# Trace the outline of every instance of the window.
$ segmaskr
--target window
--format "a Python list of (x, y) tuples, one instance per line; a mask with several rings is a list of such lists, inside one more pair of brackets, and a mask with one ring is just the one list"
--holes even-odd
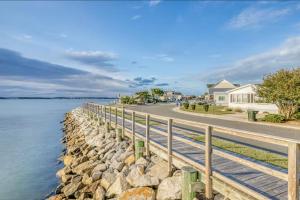
[(219, 96), (218, 99), (220, 101), (225, 101), (225, 96)]

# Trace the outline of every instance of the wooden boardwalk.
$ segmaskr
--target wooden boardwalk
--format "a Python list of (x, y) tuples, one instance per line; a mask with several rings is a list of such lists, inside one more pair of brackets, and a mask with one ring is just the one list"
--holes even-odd
[[(297, 188), (292, 191), (291, 184), (288, 188), (288, 182), (292, 177), (287, 170), (276, 168), (260, 162), (256, 162), (252, 159), (232, 153), (223, 151), (212, 146), (212, 153), (208, 154), (206, 152), (208, 146), (203, 143), (194, 141), (185, 135), (187, 131), (180, 128), (180, 123), (184, 124), (189, 123), (181, 120), (176, 120), (176, 126), (169, 126), (170, 120), (160, 116), (153, 116), (154, 118), (167, 121), (163, 124), (151, 123), (150, 116), (146, 113), (141, 113), (127, 110), (117, 116), (112, 113), (111, 108), (103, 110), (92, 110), (105, 120), (116, 126), (124, 129), (124, 133), (133, 139), (133, 135), (146, 141), (146, 149), (152, 147), (159, 148), (167, 159), (170, 152), (171, 145), (171, 155), (172, 159), (180, 160), (196, 168), (203, 173), (203, 183), (206, 184), (209, 179), (204, 177), (211, 173), (212, 185), (213, 189), (232, 199), (268, 199), (281, 200), (285, 199), (294, 200), (299, 198), (298, 194), (289, 194), (295, 190), (299, 195), (299, 189), (298, 178), (295, 180)], [(137, 123), (132, 115), (147, 123)], [(236, 189), (236, 192), (230, 193), (230, 187)], [(206, 126), (200, 125), (199, 129), (206, 130)], [(269, 138), (265, 139), (268, 142), (276, 142)], [(277, 138), (277, 143), (285, 143)], [(298, 141), (288, 141), (289, 143), (293, 142), (299, 145)], [(207, 171), (208, 164), (211, 165), (210, 171)], [(206, 163), (206, 158), (210, 160), (210, 163)], [(195, 124), (190, 122), (190, 125), (198, 126)], [(170, 137), (171, 130), (171, 144), (169, 143)], [(296, 166), (296, 174), (298, 174), (298, 170)], [(196, 134), (191, 131), (189, 134)], [(296, 160), (299, 155), (296, 154)]]

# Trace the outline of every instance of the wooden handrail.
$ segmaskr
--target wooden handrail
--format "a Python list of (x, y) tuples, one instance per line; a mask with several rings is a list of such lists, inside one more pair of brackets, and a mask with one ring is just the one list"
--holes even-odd
[[(211, 153), (236, 162), (275, 177), (279, 178), (288, 182), (288, 200), (295, 200), (299, 198), (299, 181), (298, 177), (300, 160), (300, 141), (298, 140), (285, 138), (254, 132), (236, 129), (201, 123), (175, 118), (170, 118), (151, 114), (151, 118), (165, 121), (167, 125), (167, 131), (162, 131), (150, 126), (150, 114), (148, 113), (130, 110), (123, 107), (121, 116), (122, 120), (122, 125), (123, 135), (125, 134), (125, 130), (132, 133), (132, 138), (134, 141), (134, 137), (142, 137), (146, 142), (146, 152), (149, 156), (149, 146), (150, 144), (158, 146), (168, 154), (169, 171), (171, 170), (172, 162), (172, 158), (177, 158), (189, 163), (201, 171), (205, 173), (206, 194), (206, 198), (211, 198), (212, 192), (212, 181), (211, 177), (215, 177), (228, 184), (238, 189), (242, 189), (252, 196), (259, 199), (269, 199), (264, 196), (228, 178), (217, 172), (212, 170)], [(254, 138), (261, 142), (288, 147), (288, 173), (285, 173), (246, 159), (234, 155), (227, 152), (212, 148), (211, 140), (212, 134), (212, 130), (229, 135), (253, 140)], [(202, 165), (172, 150), (172, 143), (173, 139), (195, 147), (204, 150), (205, 154), (205, 166)], [(173, 134), (172, 127), (175, 123), (177, 128), (179, 124), (192, 126), (198, 128), (205, 129), (205, 145), (201, 144)], [(91, 103), (83, 104), (83, 109), (86, 109), (87, 113), (93, 117), (99, 115), (106, 120), (107, 116), (106, 106), (103, 106), (100, 110), (98, 104)], [(167, 148), (150, 139), (150, 130), (168, 138)], [(115, 127), (118, 128), (118, 108), (114, 106), (109, 106), (109, 120), (111, 123), (115, 123)], [(145, 116), (145, 125), (135, 122), (135, 114), (136, 115)], [(145, 128), (145, 137), (135, 132), (135, 126), (139, 126)], [(111, 117), (111, 110), (113, 107), (116, 111), (115, 122), (112, 122)], [(132, 131), (125, 127), (125, 121), (132, 122)], [(125, 111), (132, 114), (131, 120), (125, 118)], [(104, 118), (102, 111), (104, 107)]]

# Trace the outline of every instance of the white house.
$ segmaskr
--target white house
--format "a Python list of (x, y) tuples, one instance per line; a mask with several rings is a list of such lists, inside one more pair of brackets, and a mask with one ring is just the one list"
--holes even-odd
[(257, 86), (253, 84), (247, 84), (231, 90), (227, 91), (228, 97), (228, 107), (235, 108), (240, 108), (243, 110), (251, 109), (263, 112), (277, 113), (278, 109), (276, 105), (275, 104), (265, 103), (259, 103), (259, 98), (257, 95), (256, 90)]
[(236, 88), (240, 86), (239, 84), (234, 84), (226, 80), (222, 80), (215, 84), (207, 84), (208, 91), (208, 95), (206, 96), (206, 100), (210, 101), (214, 101), (216, 105), (228, 106), (228, 96), (227, 91)]

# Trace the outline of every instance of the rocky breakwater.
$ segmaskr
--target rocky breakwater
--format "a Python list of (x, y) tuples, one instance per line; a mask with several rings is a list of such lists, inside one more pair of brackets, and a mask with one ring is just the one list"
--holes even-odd
[(49, 198), (49, 200), (78, 199), (85, 200), (89, 199), (100, 200), (106, 199), (135, 200), (148, 200), (159, 199), (163, 200), (172, 199), (181, 199), (181, 176), (180, 171), (174, 169), (173, 175), (169, 176), (167, 162), (154, 155), (147, 158), (142, 157), (135, 161), (133, 150), (130, 140), (124, 138), (124, 141), (117, 141), (115, 130), (106, 131), (105, 126), (96, 121), (91, 119), (79, 109), (76, 109), (66, 115), (64, 122), (64, 129), (65, 135), (62, 141), (66, 146), (66, 150), (64, 155), (61, 159), (65, 166), (57, 172), (57, 176), (60, 178), (61, 182), (57, 188), (54, 195)]

